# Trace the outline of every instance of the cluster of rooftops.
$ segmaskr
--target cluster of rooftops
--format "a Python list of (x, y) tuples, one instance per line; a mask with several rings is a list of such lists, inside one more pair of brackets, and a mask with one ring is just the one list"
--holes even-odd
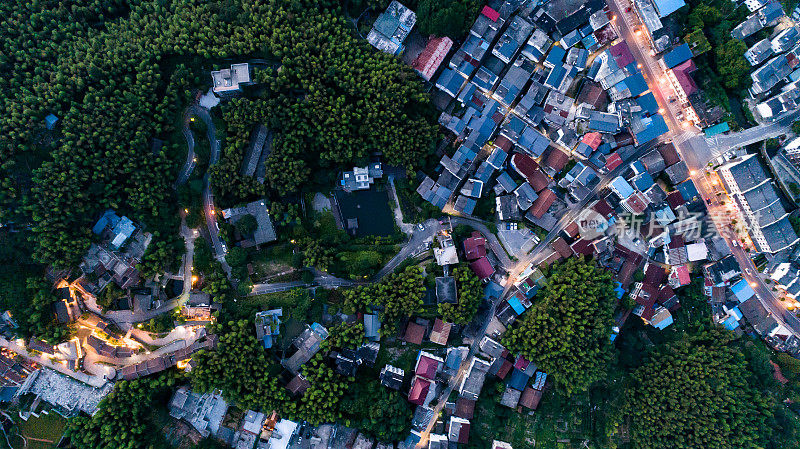
[[(557, 20), (550, 16), (548, 8), (520, 0), (503, 2), (498, 9), (485, 6), (465, 40), (435, 81), (437, 87), (462, 105), (460, 113), (445, 111), (439, 123), (454, 133), (458, 146), (453, 156), (442, 155), (437, 178), (425, 176), (417, 190), (423, 198), (439, 208), (467, 215), (472, 214), (479, 199), (486, 194), (492, 178), (501, 219), (515, 220), (523, 216), (537, 224), (548, 211), (555, 212), (574, 199), (560, 198), (555, 178), (573, 155), (596, 171), (606, 170), (608, 165), (620, 164), (635, 154), (635, 148), (656, 140), (669, 130), (626, 43), (618, 42), (609, 11), (603, 1), (589, 1)], [(581, 71), (585, 78), (576, 96), (574, 80)]]

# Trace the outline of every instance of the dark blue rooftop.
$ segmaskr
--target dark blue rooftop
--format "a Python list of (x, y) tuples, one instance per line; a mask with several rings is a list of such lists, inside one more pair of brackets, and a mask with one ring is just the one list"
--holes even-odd
[(672, 68), (677, 66), (682, 63), (692, 58), (693, 54), (688, 44), (685, 43), (673, 49), (673, 50), (668, 53), (664, 55), (663, 59), (665, 64), (668, 68)]

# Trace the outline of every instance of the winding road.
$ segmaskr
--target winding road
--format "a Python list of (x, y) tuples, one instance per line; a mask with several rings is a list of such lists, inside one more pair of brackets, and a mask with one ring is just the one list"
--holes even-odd
[(216, 210), (214, 204), (214, 199), (209, 180), (210, 167), (219, 161), (221, 148), (220, 141), (216, 137), (216, 127), (207, 109), (194, 103), (185, 110), (183, 132), (186, 139), (188, 149), (186, 161), (175, 185), (181, 185), (188, 180), (196, 164), (196, 159), (194, 150), (195, 142), (189, 124), (192, 117), (196, 117), (203, 121), (206, 126), (206, 137), (209, 142), (210, 152), (208, 165), (209, 169), (203, 177), (203, 190), (202, 194), (204, 213), (207, 227), (215, 257), (220, 263), (227, 275), (231, 275), (231, 268), (224, 259), (227, 252), (227, 247), (219, 235), (219, 229), (216, 219)]

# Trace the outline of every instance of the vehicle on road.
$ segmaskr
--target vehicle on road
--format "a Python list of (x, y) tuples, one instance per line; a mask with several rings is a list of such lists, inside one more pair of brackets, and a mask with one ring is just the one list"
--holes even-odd
[(632, 8), (630, 6), (626, 8), (625, 11), (626, 13), (631, 12)]
[(745, 273), (749, 275), (752, 275), (753, 274), (751, 269), (749, 268), (745, 268)]
[(424, 228), (424, 224), (420, 223), (417, 226), (417, 227), (420, 231), (424, 231), (425, 227)]
[(732, 240), (731, 242), (733, 247), (738, 247), (740, 246), (738, 241), (736, 240)]

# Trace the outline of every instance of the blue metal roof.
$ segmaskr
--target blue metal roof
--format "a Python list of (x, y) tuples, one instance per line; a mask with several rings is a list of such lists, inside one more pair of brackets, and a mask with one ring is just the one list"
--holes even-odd
[(502, 293), (504, 289), (501, 285), (494, 281), (490, 281), (484, 288), (484, 294), (486, 299), (493, 298), (499, 298)]
[(454, 97), (466, 79), (459, 73), (449, 68), (445, 68), (439, 77), (436, 82), (436, 86), (440, 88), (440, 89)]
[(610, 185), (623, 200), (629, 197), (634, 193), (634, 189), (625, 179), (618, 175), (610, 184)]
[(707, 137), (713, 136), (719, 134), (726, 132), (730, 130), (728, 122), (722, 122), (720, 123), (705, 129), (704, 132)]
[(636, 177), (633, 181), (635, 186), (639, 191), (643, 192), (653, 186), (654, 182), (652, 177), (649, 173), (645, 172)]
[(545, 62), (556, 66), (560, 65), (564, 58), (566, 54), (566, 50), (559, 46), (553, 46), (546, 58)]
[(497, 183), (501, 185), (506, 191), (510, 192), (516, 189), (517, 185), (510, 176), (507, 172), (503, 171), (497, 177)]
[(508, 301), (509, 304), (515, 312), (518, 315), (522, 314), (526, 309), (525, 308), (521, 303), (519, 299), (515, 296), (512, 296)]
[(658, 104), (652, 92), (649, 92), (646, 94), (636, 98), (635, 100), (642, 109), (645, 115), (649, 116), (654, 114), (658, 112), (659, 108)]
[(663, 59), (665, 64), (668, 68), (672, 68), (677, 66), (682, 63), (692, 58), (693, 54), (688, 44), (685, 43), (675, 48), (668, 53), (664, 55)]
[(685, 201), (690, 201), (697, 196), (698, 196), (698, 192), (692, 180), (688, 179), (681, 183), (676, 186), (677, 189), (681, 194)]
[(753, 289), (745, 279), (741, 279), (741, 280), (732, 286), (731, 287), (732, 293), (736, 296), (737, 300), (741, 303), (745, 301), (755, 295), (755, 293)]
[(523, 391), (527, 385), (530, 379), (530, 377), (525, 374), (520, 370), (515, 367), (508, 382), (508, 387), (513, 388), (519, 391)]
[(662, 135), (668, 131), (668, 128), (662, 116), (658, 114), (652, 116), (645, 119), (646, 128), (638, 133), (636, 133), (636, 137), (637, 145), (642, 145)]
[(661, 18), (665, 17), (679, 9), (685, 5), (684, 0), (654, 0), (654, 5)]
[(642, 74), (637, 72), (625, 79), (625, 83), (630, 90), (633, 97), (637, 96), (648, 90), (648, 86)]
[(582, 39), (582, 43), (586, 49), (591, 51), (592, 50), (599, 44), (593, 34), (590, 34)]

